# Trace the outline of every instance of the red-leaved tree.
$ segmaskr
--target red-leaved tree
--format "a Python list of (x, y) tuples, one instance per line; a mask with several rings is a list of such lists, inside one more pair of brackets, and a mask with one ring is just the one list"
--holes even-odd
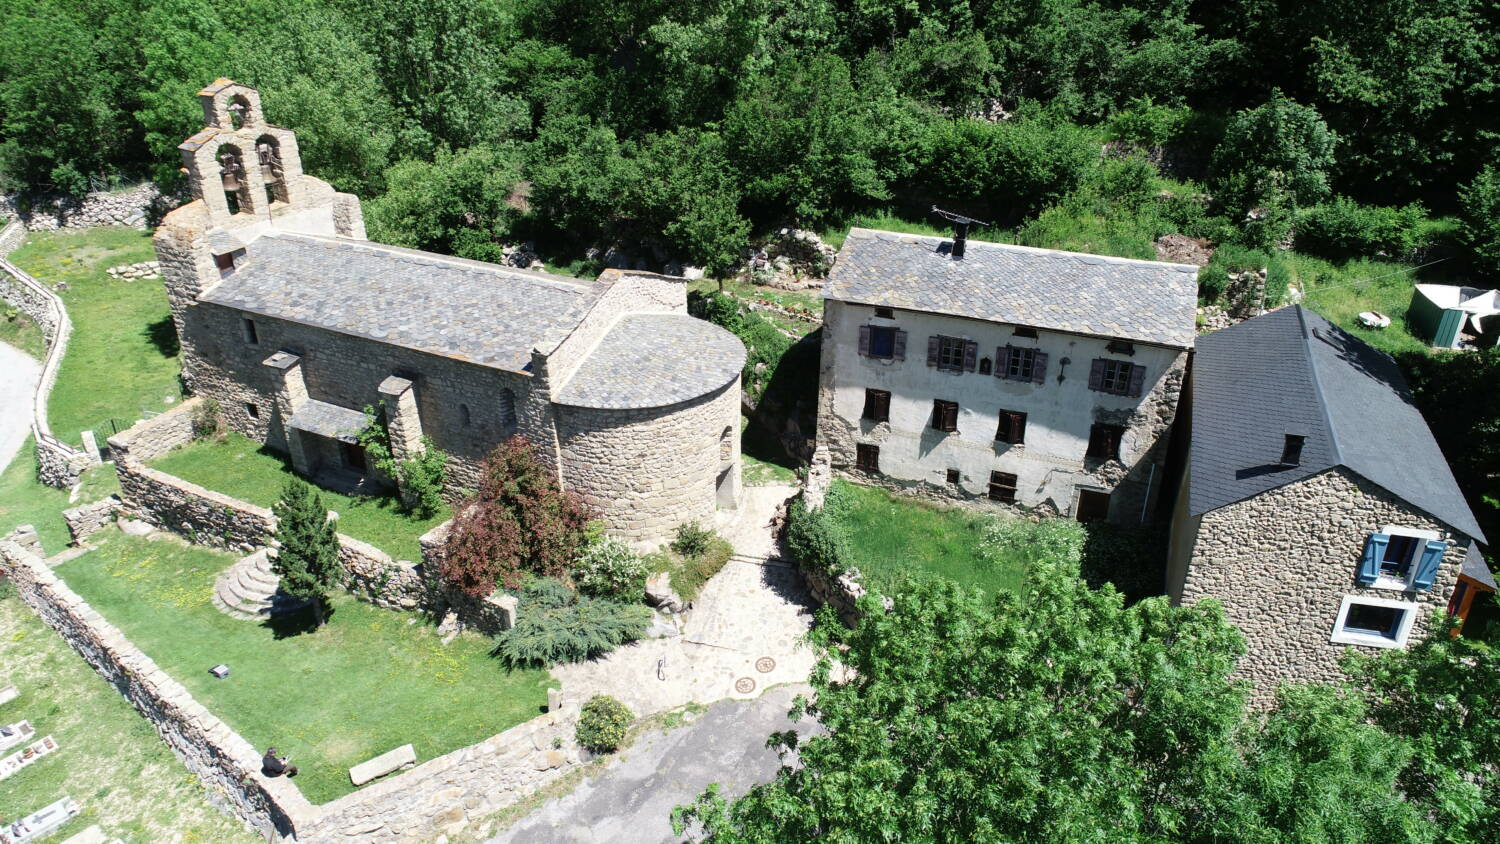
[(517, 589), (527, 573), (553, 577), (563, 576), (588, 541), (590, 522), (595, 515), (578, 494), (560, 489), (554, 474), (541, 460), (534, 445), (518, 434), (495, 448), (481, 464), (481, 476), (475, 500), (455, 514), (439, 572), (446, 582), (468, 594), (484, 598), (500, 584)]

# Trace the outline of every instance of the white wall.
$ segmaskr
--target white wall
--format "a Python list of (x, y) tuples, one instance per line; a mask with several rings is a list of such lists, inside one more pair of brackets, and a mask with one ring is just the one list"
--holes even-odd
[[(895, 319), (875, 319), (873, 307), (825, 301), (824, 390), (832, 378), (831, 402), (825, 397), (822, 409), (852, 430), (855, 441), (880, 445), (880, 471), (889, 477), (944, 486), (946, 469), (959, 468), (963, 493), (985, 495), (992, 469), (1018, 475), (1018, 503), (1030, 507), (1049, 505), (1064, 514), (1072, 514), (1078, 486), (1108, 491), (1126, 470), (1140, 462), (1158, 441), (1175, 412), (1184, 351), (1136, 343), (1134, 356), (1107, 353), (1109, 340), (1038, 330), (1038, 339), (1015, 338), (1013, 326), (920, 312), (895, 310)], [(1022, 383), (973, 372), (953, 373), (927, 366), (928, 337), (936, 333), (978, 341), (980, 358), (994, 359), (998, 346), (1034, 347), (1049, 354), (1044, 384)], [(1089, 366), (1096, 357), (1112, 358), (1147, 367), (1141, 397), (1116, 396), (1088, 389)], [(1092, 425), (1097, 421), (1128, 425), (1119, 454), (1124, 465), (1088, 472), (1084, 460)], [(859, 328), (862, 324), (892, 325), (908, 332), (905, 361), (878, 360), (858, 354)], [(1013, 445), (994, 441), (1001, 409), (1027, 413), (1025, 444)], [(892, 393), (889, 425), (861, 421), (865, 388), (885, 389)], [(958, 432), (948, 434), (930, 428), (934, 398), (959, 402)]]

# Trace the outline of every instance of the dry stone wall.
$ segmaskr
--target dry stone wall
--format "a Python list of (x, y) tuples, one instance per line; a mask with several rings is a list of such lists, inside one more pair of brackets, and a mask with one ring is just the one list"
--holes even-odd
[(249, 553), (255, 548), (268, 545), (274, 533), (275, 521), (270, 510), (235, 499), (146, 466), (133, 456), (126, 454), (116, 458), (116, 471), (127, 510), (137, 518), (164, 529), (184, 535), (197, 543)]
[(194, 418), (204, 401), (202, 397), (193, 397), (165, 412), (140, 422), (130, 428), (111, 437), (107, 441), (111, 455), (118, 457), (128, 455), (141, 462), (155, 459), (174, 449), (192, 441), (195, 433)]
[(1329, 642), (1344, 596), (1410, 601), (1418, 605), (1410, 636), (1412, 641), (1428, 634), (1430, 613), (1445, 608), (1455, 585), (1467, 544), (1466, 537), (1449, 546), (1433, 589), (1403, 592), (1360, 585), (1355, 578), (1367, 535), (1387, 525), (1438, 532), (1452, 538), (1452, 531), (1428, 515), (1410, 507), (1381, 488), (1344, 469), (1336, 468), (1203, 515), (1182, 594), (1184, 604), (1213, 597), (1221, 602), (1228, 617), (1247, 637), (1247, 652), (1240, 660), (1239, 673), (1253, 681), (1258, 699), (1266, 701), (1282, 681), (1335, 681), (1343, 676), (1337, 662), (1346, 646)]
[(78, 229), (116, 225), (132, 226), (143, 229), (181, 201), (181, 197), (164, 196), (153, 183), (146, 183), (124, 190), (91, 192), (81, 199), (63, 195), (51, 195), (25, 200), (15, 196), (0, 197), (0, 216), (9, 216), (20, 220), (28, 230), (41, 231), (64, 229)]
[(123, 502), (118, 496), (112, 495), (95, 502), (64, 510), (62, 516), (68, 528), (74, 544), (80, 543), (109, 524), (123, 507)]
[(386, 553), (366, 543), (339, 533), (340, 550), (339, 557), (345, 573), (344, 587), (358, 598), (374, 605), (398, 610), (416, 610), (426, 608), (429, 604), (430, 585), (425, 579), (422, 565), (408, 561), (396, 561)]

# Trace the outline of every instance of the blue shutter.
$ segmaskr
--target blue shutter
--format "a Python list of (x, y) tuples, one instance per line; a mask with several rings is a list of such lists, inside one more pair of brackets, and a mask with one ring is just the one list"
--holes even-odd
[(1367, 539), (1364, 549), (1357, 578), (1358, 582), (1365, 585), (1370, 585), (1375, 583), (1379, 576), (1381, 561), (1390, 539), (1388, 535), (1377, 533), (1371, 533)]
[(1430, 589), (1434, 584), (1436, 576), (1446, 549), (1446, 543), (1436, 540), (1429, 540), (1421, 551), (1412, 585), (1418, 589)]

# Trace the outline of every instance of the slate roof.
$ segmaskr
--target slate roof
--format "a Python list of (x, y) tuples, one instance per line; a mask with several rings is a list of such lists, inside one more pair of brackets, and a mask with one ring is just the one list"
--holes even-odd
[(711, 323), (683, 314), (646, 313), (625, 315), (609, 330), (554, 399), (558, 404), (580, 407), (621, 409), (662, 407), (702, 396), (728, 384), (742, 371), (747, 353), (738, 337)]
[(955, 315), (977, 319), (1191, 349), (1194, 341), (1198, 268), (1190, 265), (1125, 259), (968, 240), (964, 259), (952, 260), (949, 239), (856, 228), (850, 231), (824, 289), (825, 299)]
[(1461, 573), (1482, 584), (1486, 585), (1492, 590), (1500, 589), (1494, 577), (1475, 542), (1471, 541), (1467, 549), (1466, 555), (1461, 568)]
[(350, 443), (357, 442), (359, 433), (365, 428), (366, 418), (363, 412), (316, 400), (306, 400), (288, 421), (291, 428)]
[[(1412, 403), (1406, 384), (1393, 359), (1299, 305), (1272, 312), (1198, 338), (1192, 380), (1189, 512), (1198, 515), (1338, 466), (1349, 469), (1469, 537), (1483, 541), (1483, 535), (1423, 417)], [(1279, 465), (1286, 433), (1306, 436), (1300, 466)]]
[(524, 371), (534, 347), (548, 352), (573, 329), (607, 286), (368, 242), (275, 232), (254, 240), (237, 270), (199, 297), (202, 301), (505, 370)]

